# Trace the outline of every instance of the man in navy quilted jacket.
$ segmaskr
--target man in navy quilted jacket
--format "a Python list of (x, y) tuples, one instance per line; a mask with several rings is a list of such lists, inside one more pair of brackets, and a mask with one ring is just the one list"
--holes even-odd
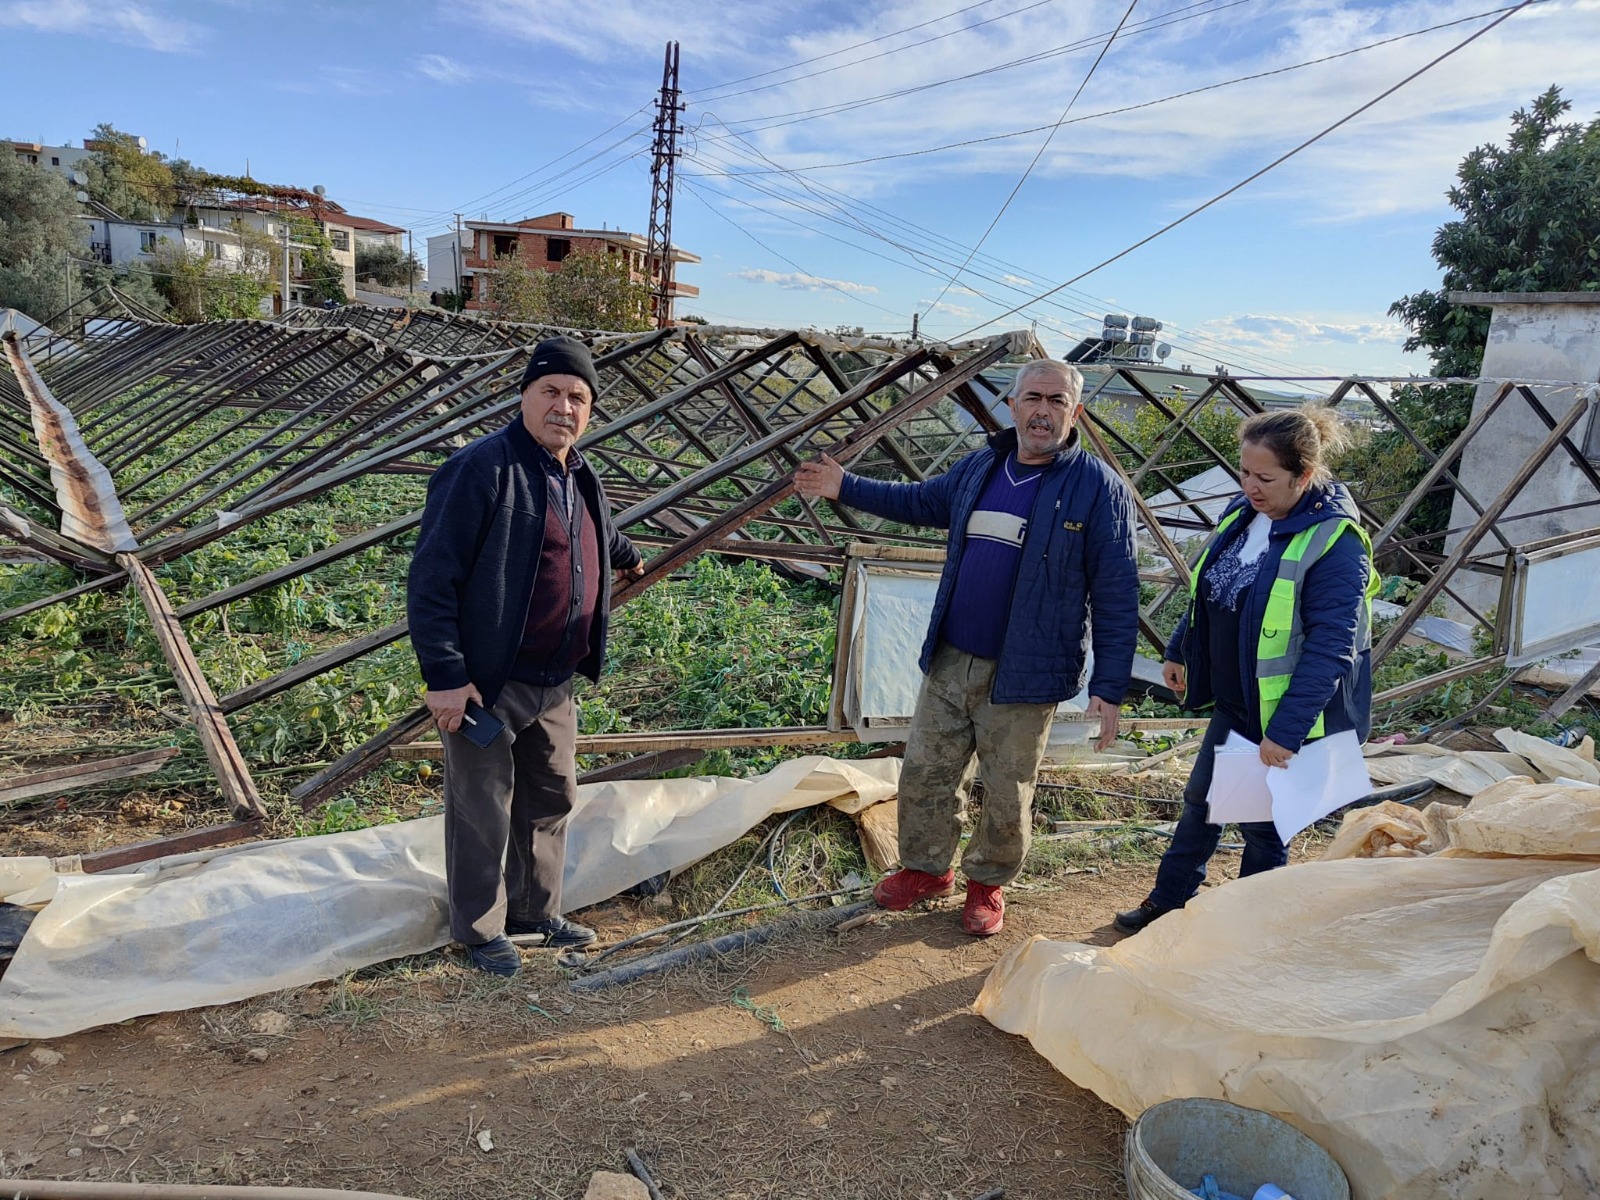
[(960, 863), (968, 884), (962, 926), (975, 937), (994, 934), (1003, 927), (1003, 888), (1019, 874), (1030, 842), (1033, 789), (1056, 706), (1084, 688), (1086, 646), (1093, 645), (1087, 712), (1101, 721), (1097, 749), (1106, 749), (1114, 738), (1136, 644), (1139, 599), (1131, 492), (1113, 469), (1084, 450), (1074, 424), (1081, 410), (1082, 377), (1075, 366), (1036, 359), (1018, 369), (1009, 402), (1015, 427), (991, 436), (987, 447), (964, 457), (948, 473), (920, 483), (888, 483), (848, 473), (827, 455), (796, 470), (796, 488), (805, 497), (830, 499), (900, 523), (949, 529), (948, 551), (920, 663), (925, 676), (907, 743), (899, 795), (900, 869), (879, 881), (873, 896), (893, 912), (953, 891), (962, 811), (976, 769), (984, 783), (983, 810)]

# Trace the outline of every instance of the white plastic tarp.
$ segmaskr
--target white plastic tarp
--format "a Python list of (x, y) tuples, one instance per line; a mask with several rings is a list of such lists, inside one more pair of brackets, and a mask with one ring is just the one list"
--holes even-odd
[(1109, 949), (1032, 938), (996, 965), (976, 1005), (1000, 1029), (1026, 1036), (1061, 1072), (1132, 1117), (1159, 1101), (1188, 1096), (1221, 1098), (1279, 1115), (1319, 1141), (1346, 1169), (1356, 1200), (1501, 1197), (1591, 1197), (1600, 1193), (1600, 873), (1593, 858), (1475, 857), (1464, 844), (1491, 855), (1560, 855), (1600, 834), (1600, 788), (1560, 788), (1519, 780), (1500, 785), (1458, 819), (1453, 848), (1438, 856), (1307, 863), (1210, 888), (1188, 906)]
[[(149, 1013), (223, 1003), (333, 977), (379, 961), (429, 951), (448, 941), (441, 816), (325, 836), (255, 844), (159, 860), (123, 871), (92, 874), (59, 872), (44, 858), (0, 859), (0, 901), (43, 906), (0, 982), (0, 1037), (52, 1037)], [(900, 764), (896, 759), (849, 762), (812, 756), (787, 762), (758, 779), (705, 778), (616, 782), (582, 786), (570, 824), (563, 900), (569, 912), (603, 900), (661, 871), (683, 867), (733, 841), (771, 814), (827, 803), (850, 813), (894, 795)]]

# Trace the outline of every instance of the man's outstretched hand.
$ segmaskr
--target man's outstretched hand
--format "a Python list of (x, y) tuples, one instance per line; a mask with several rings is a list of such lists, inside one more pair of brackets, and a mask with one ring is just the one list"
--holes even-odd
[(802, 497), (809, 499), (821, 499), (835, 500), (839, 498), (844, 471), (838, 463), (826, 454), (821, 454), (820, 461), (803, 463), (796, 470), (794, 480), (796, 489)]
[(452, 733), (458, 732), (462, 724), (466, 705), (469, 700), (482, 704), (482, 696), (474, 684), (469, 684), (463, 687), (445, 690), (430, 690), (424, 693), (424, 700), (440, 731)]

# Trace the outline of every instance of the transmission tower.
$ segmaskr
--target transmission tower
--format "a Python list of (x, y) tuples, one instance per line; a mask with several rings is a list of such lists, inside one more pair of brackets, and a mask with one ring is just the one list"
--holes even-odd
[(653, 127), (655, 135), (652, 164), (652, 197), (646, 263), (650, 276), (652, 316), (657, 329), (671, 325), (674, 270), (671, 255), (671, 229), (676, 160), (678, 156), (679, 114), (684, 111), (679, 92), (679, 43), (674, 41), (666, 44), (663, 78)]

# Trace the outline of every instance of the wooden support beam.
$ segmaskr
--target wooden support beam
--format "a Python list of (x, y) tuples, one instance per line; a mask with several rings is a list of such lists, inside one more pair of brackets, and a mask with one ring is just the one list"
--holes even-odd
[(291, 795), (306, 811), (330, 799), (340, 791), (389, 759), (395, 746), (416, 736), (433, 723), (432, 715), (426, 707), (419, 707), (393, 723), (380, 733), (346, 754), (293, 789)]
[(1502, 653), (1493, 656), (1466, 662), (1429, 676), (1411, 681), (1376, 694), (1373, 698), (1373, 705), (1385, 704), (1444, 687), (1452, 683), (1487, 670), (1504, 668), (1508, 657)]
[(340, 645), (311, 658), (305, 659), (288, 669), (230, 694), (220, 701), (220, 712), (232, 713), (324, 673), (406, 636), (409, 622), (404, 620)]
[(176, 747), (166, 747), (128, 755), (97, 759), (59, 766), (19, 776), (0, 779), (0, 805), (11, 805), (30, 798), (90, 787), (114, 780), (142, 775), (156, 771), (181, 751)]
[(578, 783), (583, 784), (659, 777), (667, 771), (696, 762), (704, 753), (696, 749), (677, 749), (644, 754), (588, 771), (578, 776)]
[(80, 856), (79, 863), (84, 873), (97, 873), (173, 855), (183, 854), (256, 837), (262, 832), (263, 822), (259, 817), (202, 828)]
[(227, 722), (183, 632), (173, 608), (152, 572), (132, 554), (120, 553), (115, 560), (127, 572), (149, 616), (153, 630), (181, 694), (195, 722), (196, 731), (225, 798), (242, 817), (263, 818), (266, 814), (256, 787)]

